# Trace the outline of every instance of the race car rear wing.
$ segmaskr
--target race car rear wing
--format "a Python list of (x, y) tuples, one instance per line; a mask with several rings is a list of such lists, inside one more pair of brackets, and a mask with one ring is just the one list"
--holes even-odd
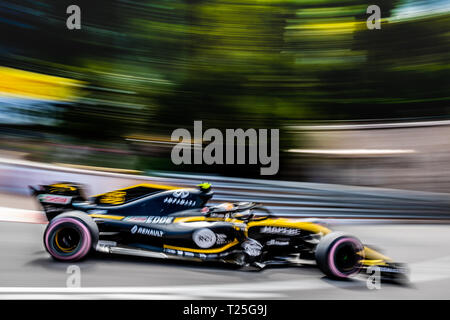
[(49, 185), (29, 186), (30, 190), (32, 191), (32, 195), (36, 197), (39, 203), (45, 212), (49, 221), (58, 215), (73, 208), (71, 203), (76, 202), (86, 201), (86, 198), (84, 194), (83, 187), (79, 184), (63, 182)]

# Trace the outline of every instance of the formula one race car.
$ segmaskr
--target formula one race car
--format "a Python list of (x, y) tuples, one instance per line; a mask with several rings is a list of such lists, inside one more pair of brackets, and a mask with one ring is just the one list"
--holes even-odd
[(72, 261), (84, 258), (92, 251), (162, 258), (170, 258), (203, 261), (217, 261), (234, 264), (242, 267), (260, 269), (270, 265), (316, 263), (320, 270), (329, 277), (343, 279), (377, 269), (382, 279), (405, 281), (409, 270), (405, 265), (394, 262), (389, 258), (364, 245), (354, 236), (333, 232), (324, 226), (307, 219), (298, 219), (275, 217), (266, 208), (251, 202), (224, 203), (216, 205), (205, 205), (214, 196), (209, 183), (201, 183), (198, 189), (142, 184), (105, 193), (86, 199), (81, 186), (73, 183), (58, 183), (50, 185), (42, 185), (36, 188), (30, 187), (45, 211), (49, 222), (44, 234), (44, 247), (55, 260)]

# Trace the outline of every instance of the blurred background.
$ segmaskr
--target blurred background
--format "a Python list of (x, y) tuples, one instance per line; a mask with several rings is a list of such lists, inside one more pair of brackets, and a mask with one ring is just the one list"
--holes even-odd
[[(194, 120), (203, 120), (203, 128), (280, 128), (280, 171), (272, 179), (385, 187), (450, 193), (450, 107), (449, 103), (450, 51), (450, 2), (443, 0), (343, 0), (227, 0), (182, 0), (10, 1), (0, 1), (0, 158), (41, 162), (54, 165), (147, 175), (164, 172), (190, 172), (228, 176), (259, 178), (260, 165), (242, 166), (173, 165), (170, 159), (172, 131), (177, 128), (192, 128)], [(73, 3), (81, 7), (81, 30), (68, 30), (66, 8)], [(368, 30), (366, 23), (368, 6), (374, 4), (381, 8), (381, 30)]]

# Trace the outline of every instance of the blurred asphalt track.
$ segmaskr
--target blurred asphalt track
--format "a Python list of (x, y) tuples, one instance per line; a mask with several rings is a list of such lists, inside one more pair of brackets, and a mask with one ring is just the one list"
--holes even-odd
[[(42, 239), (45, 224), (37, 224), (10, 222), (0, 222), (0, 299), (140, 299), (317, 299), (450, 299), (450, 225), (443, 222), (430, 224), (377, 222), (370, 224), (360, 223), (346, 224), (341, 221), (334, 229), (348, 232), (357, 236), (365, 243), (384, 249), (384, 253), (398, 261), (408, 263), (412, 271), (410, 285), (404, 286), (383, 283), (380, 290), (369, 290), (364, 280), (356, 280), (345, 282), (326, 279), (314, 266), (271, 268), (260, 272), (242, 271), (220, 265), (203, 264), (141, 258), (97, 254), (77, 264), (81, 269), (81, 288), (66, 288), (67, 277), (66, 270), (70, 264), (53, 261), (43, 248)], [(30, 197), (3, 193), (0, 197), (0, 218), (12, 208), (20, 208), (22, 213), (33, 212), (39, 208)]]

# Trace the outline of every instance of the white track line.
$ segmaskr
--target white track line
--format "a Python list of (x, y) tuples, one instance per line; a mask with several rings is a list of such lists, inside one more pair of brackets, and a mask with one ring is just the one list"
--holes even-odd
[[(37, 287), (0, 287), (0, 299), (96, 299), (99, 297), (107, 299), (200, 299), (208, 298), (251, 299), (278, 298), (285, 298), (289, 296), (282, 292), (290, 291), (323, 289), (330, 288), (331, 285), (319, 279), (304, 279), (306, 280), (286, 281), (275, 281), (256, 283), (251, 284), (245, 283), (214, 285), (207, 285), (152, 287), (83, 287), (79, 288)], [(359, 281), (346, 283), (348, 287), (362, 286), (364, 284)]]
[[(290, 291), (321, 290), (335, 288), (334, 285), (318, 277), (300, 280), (282, 281), (273, 281), (253, 283), (243, 283), (173, 286), (141, 287), (79, 287), (75, 288), (65, 287), (0, 287), (0, 299), (23, 299), (64, 300), (113, 299), (133, 300), (142, 299), (146, 300), (161, 299), (203, 299), (207, 298), (218, 299), (288, 299)], [(415, 284), (430, 281), (442, 280), (450, 278), (450, 271), (447, 266), (450, 261), (450, 255), (436, 259), (412, 264), (411, 282)], [(365, 279), (362, 277), (353, 281), (339, 283), (339, 287), (343, 289), (359, 288), (366, 289)]]

